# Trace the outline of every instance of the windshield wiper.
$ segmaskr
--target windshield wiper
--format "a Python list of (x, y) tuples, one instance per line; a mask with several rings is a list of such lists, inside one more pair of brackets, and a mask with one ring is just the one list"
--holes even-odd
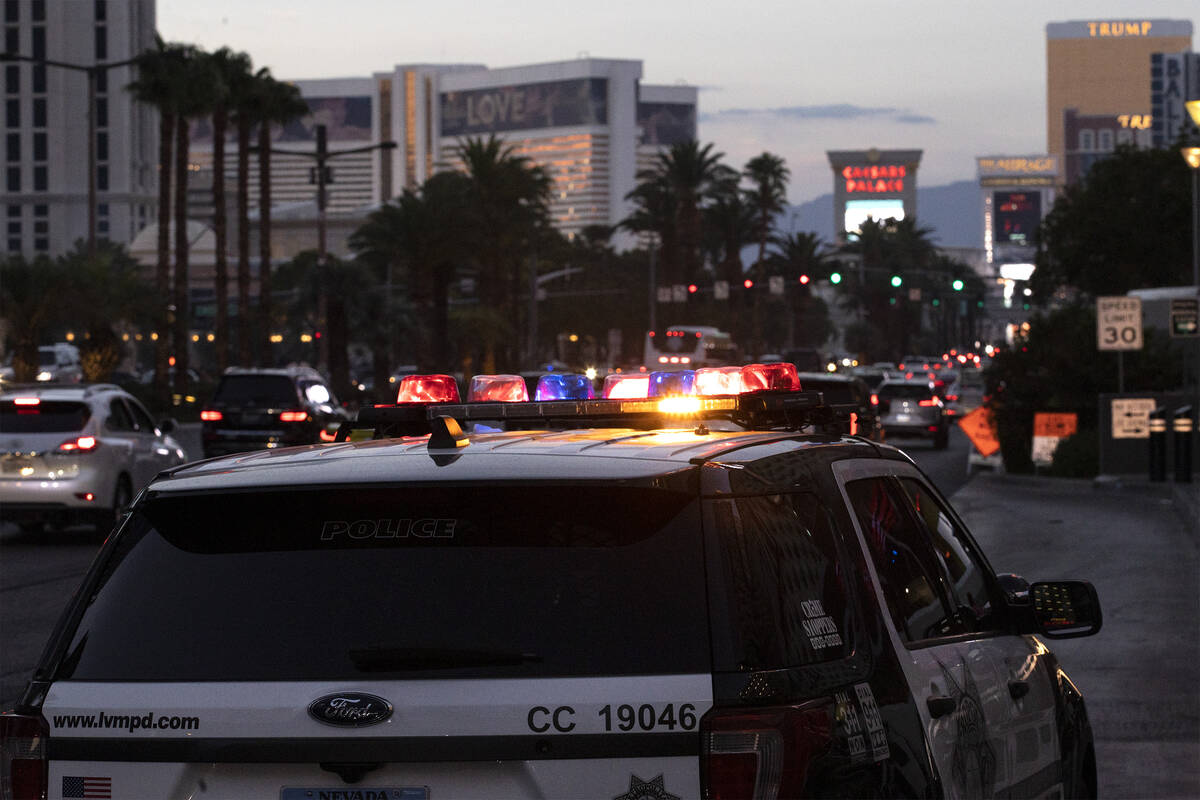
[(348, 654), (357, 669), (364, 672), (434, 670), (486, 666), (515, 666), (527, 663), (540, 663), (543, 659), (539, 654), (531, 653), (441, 648), (388, 647), (374, 646), (367, 648), (349, 650)]

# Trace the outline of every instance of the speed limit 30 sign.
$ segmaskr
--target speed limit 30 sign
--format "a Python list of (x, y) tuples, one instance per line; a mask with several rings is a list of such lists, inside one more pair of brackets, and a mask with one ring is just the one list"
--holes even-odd
[(1122, 296), (1097, 298), (1097, 341), (1099, 350), (1141, 350), (1143, 346), (1142, 303), (1141, 298)]

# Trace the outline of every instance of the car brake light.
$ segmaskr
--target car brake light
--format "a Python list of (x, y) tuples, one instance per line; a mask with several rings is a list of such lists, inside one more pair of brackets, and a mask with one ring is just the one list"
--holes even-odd
[(918, 405), (922, 407), (932, 407), (941, 405), (940, 401), (936, 398), (930, 398), (932, 399), (920, 400)]
[(202, 421), (221, 421), (223, 418), (223, 412), (216, 410), (206, 410), (201, 410), (200, 417)]
[(14, 800), (35, 800), (48, 796), (48, 762), (46, 756), (46, 743), (49, 733), (49, 728), (42, 716), (20, 715), (9, 712), (0, 715), (0, 796)]
[(878, 393), (872, 393), (870, 396), (870, 403), (874, 406), (878, 406), (880, 401)]
[(413, 375), (405, 376), (401, 381), (398, 389), (396, 403), (439, 403), (444, 402), (457, 403), (460, 399), (457, 384), (453, 376), (442, 374), (432, 375)]
[(830, 705), (818, 700), (819, 704), (756, 709), (712, 710), (701, 719), (701, 780), (702, 796), (708, 800), (744, 799), (763, 800), (768, 798), (804, 796), (811, 759), (830, 747), (833, 726)]
[(307, 412), (302, 410), (293, 410), (289, 411), (284, 411), (280, 413), (280, 422), (302, 422), (306, 420), (308, 416)]
[(96, 449), (99, 443), (97, 439), (93, 436), (81, 436), (73, 439), (65, 441), (59, 445), (58, 451), (63, 452), (89, 452)]
[(946, 400), (950, 402), (956, 402), (959, 400), (959, 396), (955, 394), (946, 394)]
[(324, 442), (334, 442), (337, 438), (337, 432), (335, 431), (331, 432), (324, 429), (319, 431), (319, 439)]
[(13, 400), (14, 405), (19, 406), (36, 406), (40, 404), (40, 398), (34, 397), (18, 397)]

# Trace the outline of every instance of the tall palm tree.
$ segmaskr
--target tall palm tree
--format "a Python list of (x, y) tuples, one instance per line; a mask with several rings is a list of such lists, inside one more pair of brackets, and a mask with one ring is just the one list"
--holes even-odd
[(771, 232), (774, 217), (782, 211), (785, 205), (787, 184), (790, 177), (790, 171), (786, 166), (783, 158), (765, 151), (747, 162), (743, 171), (744, 176), (750, 180), (751, 186), (746, 192), (746, 200), (756, 214), (755, 231), (759, 246), (757, 263), (763, 262), (766, 256), (766, 249)]
[(271, 314), (271, 126), (281, 125), (303, 117), (309, 110), (296, 85), (276, 80), (265, 69), (258, 72), (258, 136), (260, 249), (259, 290), (259, 306), (258, 310), (259, 328), (257, 350), (262, 354), (256, 360), (260, 363), (266, 363), (270, 352)]
[(633, 203), (635, 209), (619, 223), (619, 227), (635, 233), (651, 235), (659, 240), (650, 244), (650, 255), (652, 262), (653, 281), (649, 288), (652, 295), (657, 289), (657, 284), (679, 283), (679, 244), (677, 210), (677, 203), (671, 187), (662, 174), (656, 170), (642, 170), (637, 174), (638, 184), (624, 197)]
[[(702, 216), (706, 238), (706, 248), (712, 255), (715, 266), (715, 278), (725, 282), (731, 287), (737, 287), (743, 279), (744, 269), (741, 256), (741, 249), (754, 239), (754, 213), (739, 190), (739, 173), (723, 166), (711, 192), (711, 202), (703, 209)], [(748, 331), (743, 329), (741, 310), (736, 302), (725, 303), (725, 313), (720, 325), (734, 336), (734, 340), (746, 344)]]
[(188, 395), (188, 376), (190, 343), (189, 270), (188, 203), (187, 190), (189, 173), (190, 121), (195, 118), (206, 116), (211, 112), (218, 94), (219, 78), (211, 63), (200, 48), (187, 46), (182, 66), (182, 77), (186, 90), (180, 93), (175, 102), (176, 119), (175, 132), (175, 208), (175, 262), (173, 292), (173, 303), (175, 310), (172, 343), (175, 359), (173, 393), (181, 399)]
[(495, 368), (498, 356), (507, 368), (515, 370), (520, 351), (521, 311), (515, 301), (524, 283), (522, 279), (527, 259), (532, 253), (539, 231), (548, 225), (548, 205), (551, 182), (545, 171), (514, 151), (513, 147), (492, 135), (486, 139), (470, 137), (459, 143), (455, 152), (471, 182), (473, 202), (480, 238), (479, 300), (488, 308), (500, 312), (499, 319), (507, 320), (507, 345), (501, 353), (496, 348), (505, 332), (495, 330), (484, 342), (484, 367), (488, 372)]
[(723, 173), (718, 168), (724, 153), (714, 152), (712, 143), (701, 146), (697, 140), (687, 140), (673, 144), (668, 152), (659, 155), (655, 166), (675, 198), (681, 257), (679, 280), (684, 283), (692, 281), (698, 275), (701, 263), (701, 205)]
[(213, 187), (215, 254), (215, 293), (217, 298), (214, 323), (216, 358), (218, 372), (223, 372), (229, 362), (229, 347), (230, 339), (228, 314), (227, 213), (225, 185), (225, 146), (231, 111), (235, 113), (252, 77), (250, 56), (224, 47), (207, 56), (220, 79), (218, 86), (219, 93), (212, 111), (213, 149)]
[(187, 45), (165, 42), (156, 35), (154, 47), (138, 55), (135, 60), (137, 78), (126, 87), (137, 101), (154, 107), (159, 113), (159, 138), (157, 251), (155, 283), (160, 302), (154, 325), (156, 335), (154, 393), (164, 408), (167, 404), (170, 345), (168, 341), (171, 268), (170, 248), (172, 152), (177, 120), (177, 103), (187, 90), (185, 67), (189, 50)]

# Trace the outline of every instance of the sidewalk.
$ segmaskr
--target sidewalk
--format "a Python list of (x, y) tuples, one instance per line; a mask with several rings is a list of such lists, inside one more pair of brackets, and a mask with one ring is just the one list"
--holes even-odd
[(1100, 796), (1126, 798), (1200, 797), (1200, 514), (1193, 513), (1200, 495), (1195, 484), (1152, 483), (1131, 478), (1090, 481), (984, 473), (979, 475), (954, 495), (954, 501), (997, 572), (1014, 572), (1030, 580), (1068, 578), (1088, 579), (1097, 587), (1104, 615), (1104, 628), (1094, 637), (1048, 642), (1086, 698), (1096, 740)]

